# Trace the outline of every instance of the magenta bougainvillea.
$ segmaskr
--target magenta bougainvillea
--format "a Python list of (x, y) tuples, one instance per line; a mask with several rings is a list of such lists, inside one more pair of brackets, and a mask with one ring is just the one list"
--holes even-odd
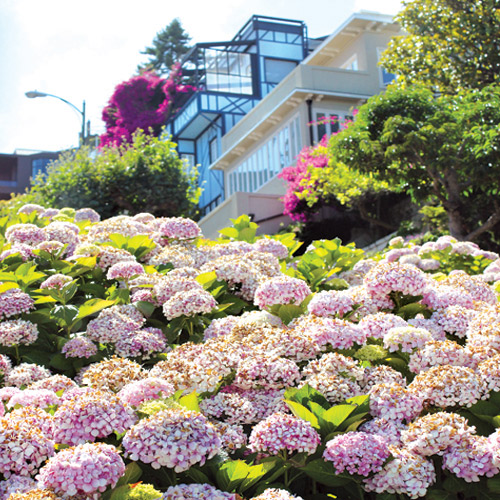
[[(314, 207), (308, 206), (307, 201), (301, 198), (300, 195), (305, 189), (311, 189), (311, 177), (310, 173), (312, 168), (325, 168), (331, 158), (328, 149), (328, 143), (331, 136), (325, 134), (318, 143), (312, 146), (305, 146), (298, 155), (296, 160), (296, 164), (285, 168), (277, 176), (287, 182), (287, 190), (285, 195), (281, 199), (284, 205), (284, 215), (288, 215), (293, 220), (299, 222), (307, 222), (315, 212)], [(352, 123), (352, 119), (345, 119), (340, 124), (339, 131), (344, 130)], [(318, 125), (321, 122), (311, 122), (307, 125), (312, 126)], [(353, 117), (357, 114), (358, 110), (353, 110)], [(331, 135), (335, 135), (339, 132), (335, 132)], [(324, 120), (329, 120), (326, 116)]]
[(309, 167), (320, 168), (324, 168), (328, 163), (329, 159), (327, 149), (328, 137), (326, 134), (317, 145), (308, 147), (304, 147), (298, 155), (296, 164), (283, 169), (278, 176), (280, 178), (287, 182), (287, 190), (282, 200), (284, 204), (284, 214), (289, 216), (294, 221), (306, 222), (311, 211), (307, 205), (306, 201), (299, 198), (298, 193), (302, 192), (307, 186), (307, 180), (310, 179)]
[(143, 73), (117, 85), (108, 105), (104, 108), (102, 116), (106, 126), (106, 131), (100, 138), (100, 146), (118, 146), (124, 143), (130, 143), (134, 132), (138, 129), (142, 129), (147, 133), (158, 136), (167, 118), (173, 114), (179, 107), (181, 97), (193, 91), (194, 87), (182, 84), (180, 65), (173, 66), (168, 78), (164, 79), (151, 72)]

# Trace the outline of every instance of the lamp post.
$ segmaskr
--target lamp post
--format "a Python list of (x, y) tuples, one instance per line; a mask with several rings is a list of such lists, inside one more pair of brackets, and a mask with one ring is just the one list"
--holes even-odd
[(36, 91), (29, 91), (25, 93), (26, 97), (30, 98), (45, 97), (52, 97), (58, 99), (62, 101), (70, 106), (80, 114), (82, 118), (82, 122), (81, 133), (79, 139), (79, 144), (80, 146), (84, 145), (85, 139), (85, 101), (83, 101), (82, 111), (73, 104), (65, 99), (55, 95), (43, 92), (41, 92), (34, 90)]

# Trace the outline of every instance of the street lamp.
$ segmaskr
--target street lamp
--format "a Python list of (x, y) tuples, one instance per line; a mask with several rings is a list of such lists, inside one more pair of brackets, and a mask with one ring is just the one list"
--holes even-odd
[(80, 146), (84, 145), (85, 137), (85, 101), (83, 101), (83, 105), (82, 110), (78, 109), (75, 105), (65, 99), (55, 95), (47, 93), (42, 92), (36, 91), (29, 91), (25, 93), (26, 97), (30, 98), (45, 97), (52, 97), (58, 99), (62, 101), (70, 106), (80, 114), (82, 118), (82, 123), (81, 134), (79, 138), (79, 142)]

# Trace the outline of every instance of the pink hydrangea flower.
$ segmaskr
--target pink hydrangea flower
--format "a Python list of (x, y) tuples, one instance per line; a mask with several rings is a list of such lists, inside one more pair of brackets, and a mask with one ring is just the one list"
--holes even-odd
[(203, 413), (209, 417), (224, 421), (230, 424), (253, 424), (261, 421), (274, 413), (287, 411), (287, 407), (283, 400), (283, 390), (273, 390), (253, 389), (243, 390), (232, 385), (224, 387), (218, 394), (205, 399), (200, 402), (200, 407)]
[(396, 446), (389, 446), (389, 449), (394, 459), (388, 462), (381, 471), (371, 477), (364, 480), (364, 488), (368, 491), (374, 491), (378, 493), (394, 493), (408, 495), (411, 499), (415, 499), (426, 496), (428, 488), (436, 481), (436, 473), (433, 463), (425, 458), (404, 448), (400, 448)]
[(73, 281), (72, 277), (62, 274), (58, 273), (51, 276), (45, 280), (40, 284), (40, 289), (61, 289), (67, 284)]
[(18, 320), (11, 320), (0, 322), (0, 344), (6, 347), (9, 347), (21, 344), (28, 345), (36, 341), (38, 337), (38, 329), (36, 324), (26, 320), (16, 319)]
[(97, 347), (89, 338), (82, 336), (71, 339), (65, 343), (61, 350), (62, 353), (65, 354), (66, 358), (89, 358), (94, 355), (98, 352)]
[(28, 312), (34, 308), (34, 300), (26, 293), (16, 288), (12, 288), (0, 294), (0, 319), (2, 319)]
[(252, 431), (249, 438), (249, 447), (252, 452), (259, 452), (271, 455), (276, 455), (282, 452), (304, 452), (308, 454), (314, 453), (319, 445), (321, 440), (319, 435), (309, 422), (287, 414), (281, 413), (276, 413), (271, 415), (253, 427)]
[(350, 474), (355, 474), (363, 476), (367, 476), (380, 471), (391, 454), (388, 447), (388, 443), (382, 436), (363, 432), (355, 432), (351, 431), (337, 436), (327, 442), (323, 457), (327, 461), (332, 462), (336, 473), (340, 474), (346, 471)]
[(374, 296), (386, 296), (393, 292), (398, 292), (404, 295), (415, 296), (421, 295), (427, 287), (429, 278), (425, 273), (413, 265), (409, 264), (401, 264), (397, 262), (391, 262), (381, 261), (366, 274), (364, 278), (364, 284), (368, 292)]
[(194, 239), (201, 235), (201, 230), (197, 224), (190, 219), (179, 217), (173, 217), (165, 220), (161, 225), (159, 229), (162, 236), (172, 239), (178, 239), (182, 240), (187, 239)]
[(0, 419), (0, 434), (2, 438), (0, 442), (0, 472), (7, 478), (14, 474), (25, 476), (29, 476), (35, 474), (40, 466), (50, 457), (54, 454), (55, 448), (54, 440), (44, 435), (39, 428), (23, 423), (16, 419), (9, 419), (8, 415)]
[(457, 445), (450, 448), (443, 453), (443, 469), (450, 471), (456, 476), (468, 482), (478, 482), (482, 476), (492, 477), (499, 473), (500, 469), (494, 464), (494, 453), (491, 448), (488, 438), (481, 436), (470, 435)]
[(391, 352), (394, 352), (400, 350), (403, 352), (410, 353), (416, 349), (420, 349), (429, 341), (433, 340), (432, 336), (429, 331), (421, 328), (417, 328), (410, 326), (405, 327), (398, 327), (392, 328), (383, 335), (383, 346)]
[(311, 294), (311, 290), (305, 281), (284, 275), (275, 277), (265, 281), (259, 285), (255, 292), (254, 303), (261, 308), (266, 308), (278, 304), (301, 304), (306, 297)]
[(282, 489), (274, 488), (267, 488), (259, 495), (253, 498), (252, 500), (304, 500), (299, 496), (295, 496), (291, 494), (287, 491)]
[(54, 437), (57, 442), (72, 445), (82, 444), (87, 441), (94, 441), (98, 438), (104, 438), (116, 432), (121, 433), (130, 428), (137, 420), (131, 409), (125, 407), (117, 396), (109, 392), (96, 389), (89, 389), (84, 393), (73, 393), (72, 397), (68, 396), (54, 414)]
[(287, 247), (282, 243), (280, 241), (269, 238), (262, 238), (253, 243), (253, 246), (257, 251), (262, 252), (270, 253), (280, 259), (287, 258), (289, 253)]
[(146, 320), (140, 311), (132, 305), (116, 305), (103, 310), (99, 313), (98, 317), (90, 321), (87, 326), (86, 335), (90, 340), (101, 343), (115, 343), (124, 335), (132, 332), (140, 328)]
[(101, 219), (100, 215), (94, 210), (91, 208), (83, 208), (78, 210), (77, 210), (74, 217), (74, 221), (77, 222), (87, 220), (93, 223), (98, 223)]
[(400, 385), (393, 383), (388, 384), (377, 384), (370, 389), (370, 411), (373, 416), (388, 420), (405, 421), (410, 422), (419, 415), (423, 409), (423, 404), (420, 398)]
[(33, 212), (37, 212), (39, 214), (44, 212), (45, 208), (42, 206), (38, 204), (32, 204), (28, 203), (20, 207), (17, 212), (19, 214), (25, 214), (29, 215)]
[(28, 386), (37, 381), (50, 377), (52, 374), (47, 368), (33, 363), (21, 363), (12, 369), (8, 374), (5, 380), (5, 385), (19, 387), (24, 386)]
[(179, 409), (161, 411), (141, 421), (131, 428), (125, 435), (122, 442), (126, 457), (134, 461), (138, 460), (150, 464), (155, 469), (162, 467), (172, 468), (177, 472), (187, 471), (194, 464), (203, 465), (207, 459), (211, 458), (221, 449), (221, 441), (215, 428), (204, 416), (197, 412)]
[(64, 497), (80, 496), (84, 498), (95, 498), (96, 493), (103, 492), (109, 487), (114, 487), (125, 471), (125, 465), (117, 449), (112, 445), (101, 443), (85, 443), (80, 445), (61, 450), (42, 467), (37, 477), (39, 487), (47, 488)]
[(461, 366), (443, 365), (441, 366), (435, 366), (424, 372), (418, 374), (408, 387), (412, 391), (420, 398), (422, 399), (425, 405), (431, 405), (441, 408), (460, 406), (470, 407), (478, 401), (487, 397), (487, 386), (480, 376), (471, 368)]
[(428, 342), (420, 349), (410, 355), (408, 367), (410, 371), (417, 374), (427, 370), (433, 366), (449, 365), (460, 366), (467, 366), (471, 367), (474, 363), (472, 353), (455, 342), (449, 340), (439, 341), (433, 340)]
[(143, 267), (140, 263), (132, 261), (125, 261), (123, 262), (119, 262), (111, 266), (108, 270), (107, 275), (107, 279), (127, 280), (138, 275), (144, 274), (145, 272)]
[(26, 389), (21, 391), (20, 391), (12, 396), (7, 404), (7, 408), (13, 408), (17, 405), (24, 406), (30, 406), (40, 408), (47, 408), (50, 406), (57, 406), (59, 403), (59, 398), (53, 391), (46, 389)]
[(154, 354), (164, 352), (167, 348), (166, 339), (161, 329), (151, 327), (147, 327), (124, 335), (115, 343), (115, 353), (121, 357), (140, 358), (143, 360), (147, 360)]
[(224, 492), (208, 484), (198, 484), (181, 484), (174, 486), (170, 486), (165, 492), (161, 498), (161, 500), (192, 500), (196, 499), (205, 500), (237, 500), (238, 496), (236, 494)]
[(234, 385), (243, 389), (259, 388), (270, 389), (279, 389), (295, 385), (301, 379), (301, 375), (297, 366), (293, 361), (288, 359), (270, 355), (255, 355), (246, 359), (242, 360), (237, 369)]
[(404, 446), (408, 451), (416, 453), (423, 456), (442, 455), (448, 448), (458, 446), (462, 441), (475, 433), (475, 428), (469, 426), (466, 418), (454, 413), (438, 412), (439, 413), (430, 414), (417, 418), (414, 422), (410, 423), (407, 429), (402, 432), (401, 437)]
[(123, 387), (117, 394), (118, 397), (125, 405), (130, 406), (139, 407), (144, 402), (152, 399), (167, 398), (174, 394), (175, 390), (172, 384), (161, 378), (157, 377), (149, 377), (142, 380), (130, 382)]
[(170, 320), (180, 316), (192, 316), (198, 314), (207, 314), (217, 307), (217, 302), (213, 296), (208, 292), (204, 290), (189, 290), (191, 291), (177, 293), (163, 304), (163, 312), (166, 318)]
[(5, 233), (5, 237), (7, 241), (13, 244), (22, 244), (32, 246), (34, 246), (48, 239), (45, 234), (44, 230), (33, 224), (25, 223), (27, 224), (15, 224), (8, 227)]
[(353, 310), (355, 303), (355, 301), (352, 295), (349, 291), (340, 291), (330, 290), (320, 292), (314, 295), (308, 305), (308, 311), (317, 316), (323, 316), (342, 317)]

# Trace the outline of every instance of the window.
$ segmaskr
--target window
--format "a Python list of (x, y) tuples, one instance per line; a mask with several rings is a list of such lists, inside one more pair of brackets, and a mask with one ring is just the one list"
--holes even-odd
[(251, 59), (251, 54), (217, 50), (215, 49), (205, 49), (206, 83), (207, 90), (240, 94), (253, 94), (252, 82)]
[(296, 67), (297, 63), (293, 61), (265, 58), (265, 80), (267, 83), (278, 84)]
[(185, 160), (186, 165), (188, 174), (189, 173), (193, 171), (192, 170), (195, 165), (195, 155), (190, 153), (183, 153), (181, 156), (182, 159)]
[(316, 110), (314, 114), (314, 121), (309, 125), (313, 127), (313, 137), (315, 142), (319, 142), (325, 135), (330, 135), (338, 132), (341, 128), (343, 123), (346, 121), (352, 120), (352, 115), (342, 112), (338, 112), (323, 110)]
[(35, 180), (38, 175), (41, 174), (45, 174), (47, 169), (48, 164), (52, 161), (51, 159), (41, 158), (37, 159), (32, 160), (32, 179)]
[(358, 62), (357, 55), (355, 54), (345, 62), (341, 67), (341, 69), (351, 70), (354, 71), (358, 71)]
[[(379, 66), (379, 75), (381, 86), (385, 87), (386, 86), (390, 84), (396, 77), (396, 75), (392, 73), (387, 72), (383, 67)], [(378, 47), (377, 52), (378, 60), (380, 60), (380, 58), (385, 49), (383, 48)]]
[(302, 146), (300, 134), (300, 119), (297, 114), (294, 118), (287, 123), (279, 130), (263, 145), (244, 160), (234, 169), (228, 174), (229, 178), (229, 196), (237, 191), (254, 192), (261, 188), (263, 185), (275, 176), (284, 168), (290, 166), (295, 160), (295, 152), (299, 152)]
[(210, 163), (211, 163), (215, 162), (218, 156), (217, 145), (217, 138), (216, 136), (210, 140), (209, 143), (209, 157)]

